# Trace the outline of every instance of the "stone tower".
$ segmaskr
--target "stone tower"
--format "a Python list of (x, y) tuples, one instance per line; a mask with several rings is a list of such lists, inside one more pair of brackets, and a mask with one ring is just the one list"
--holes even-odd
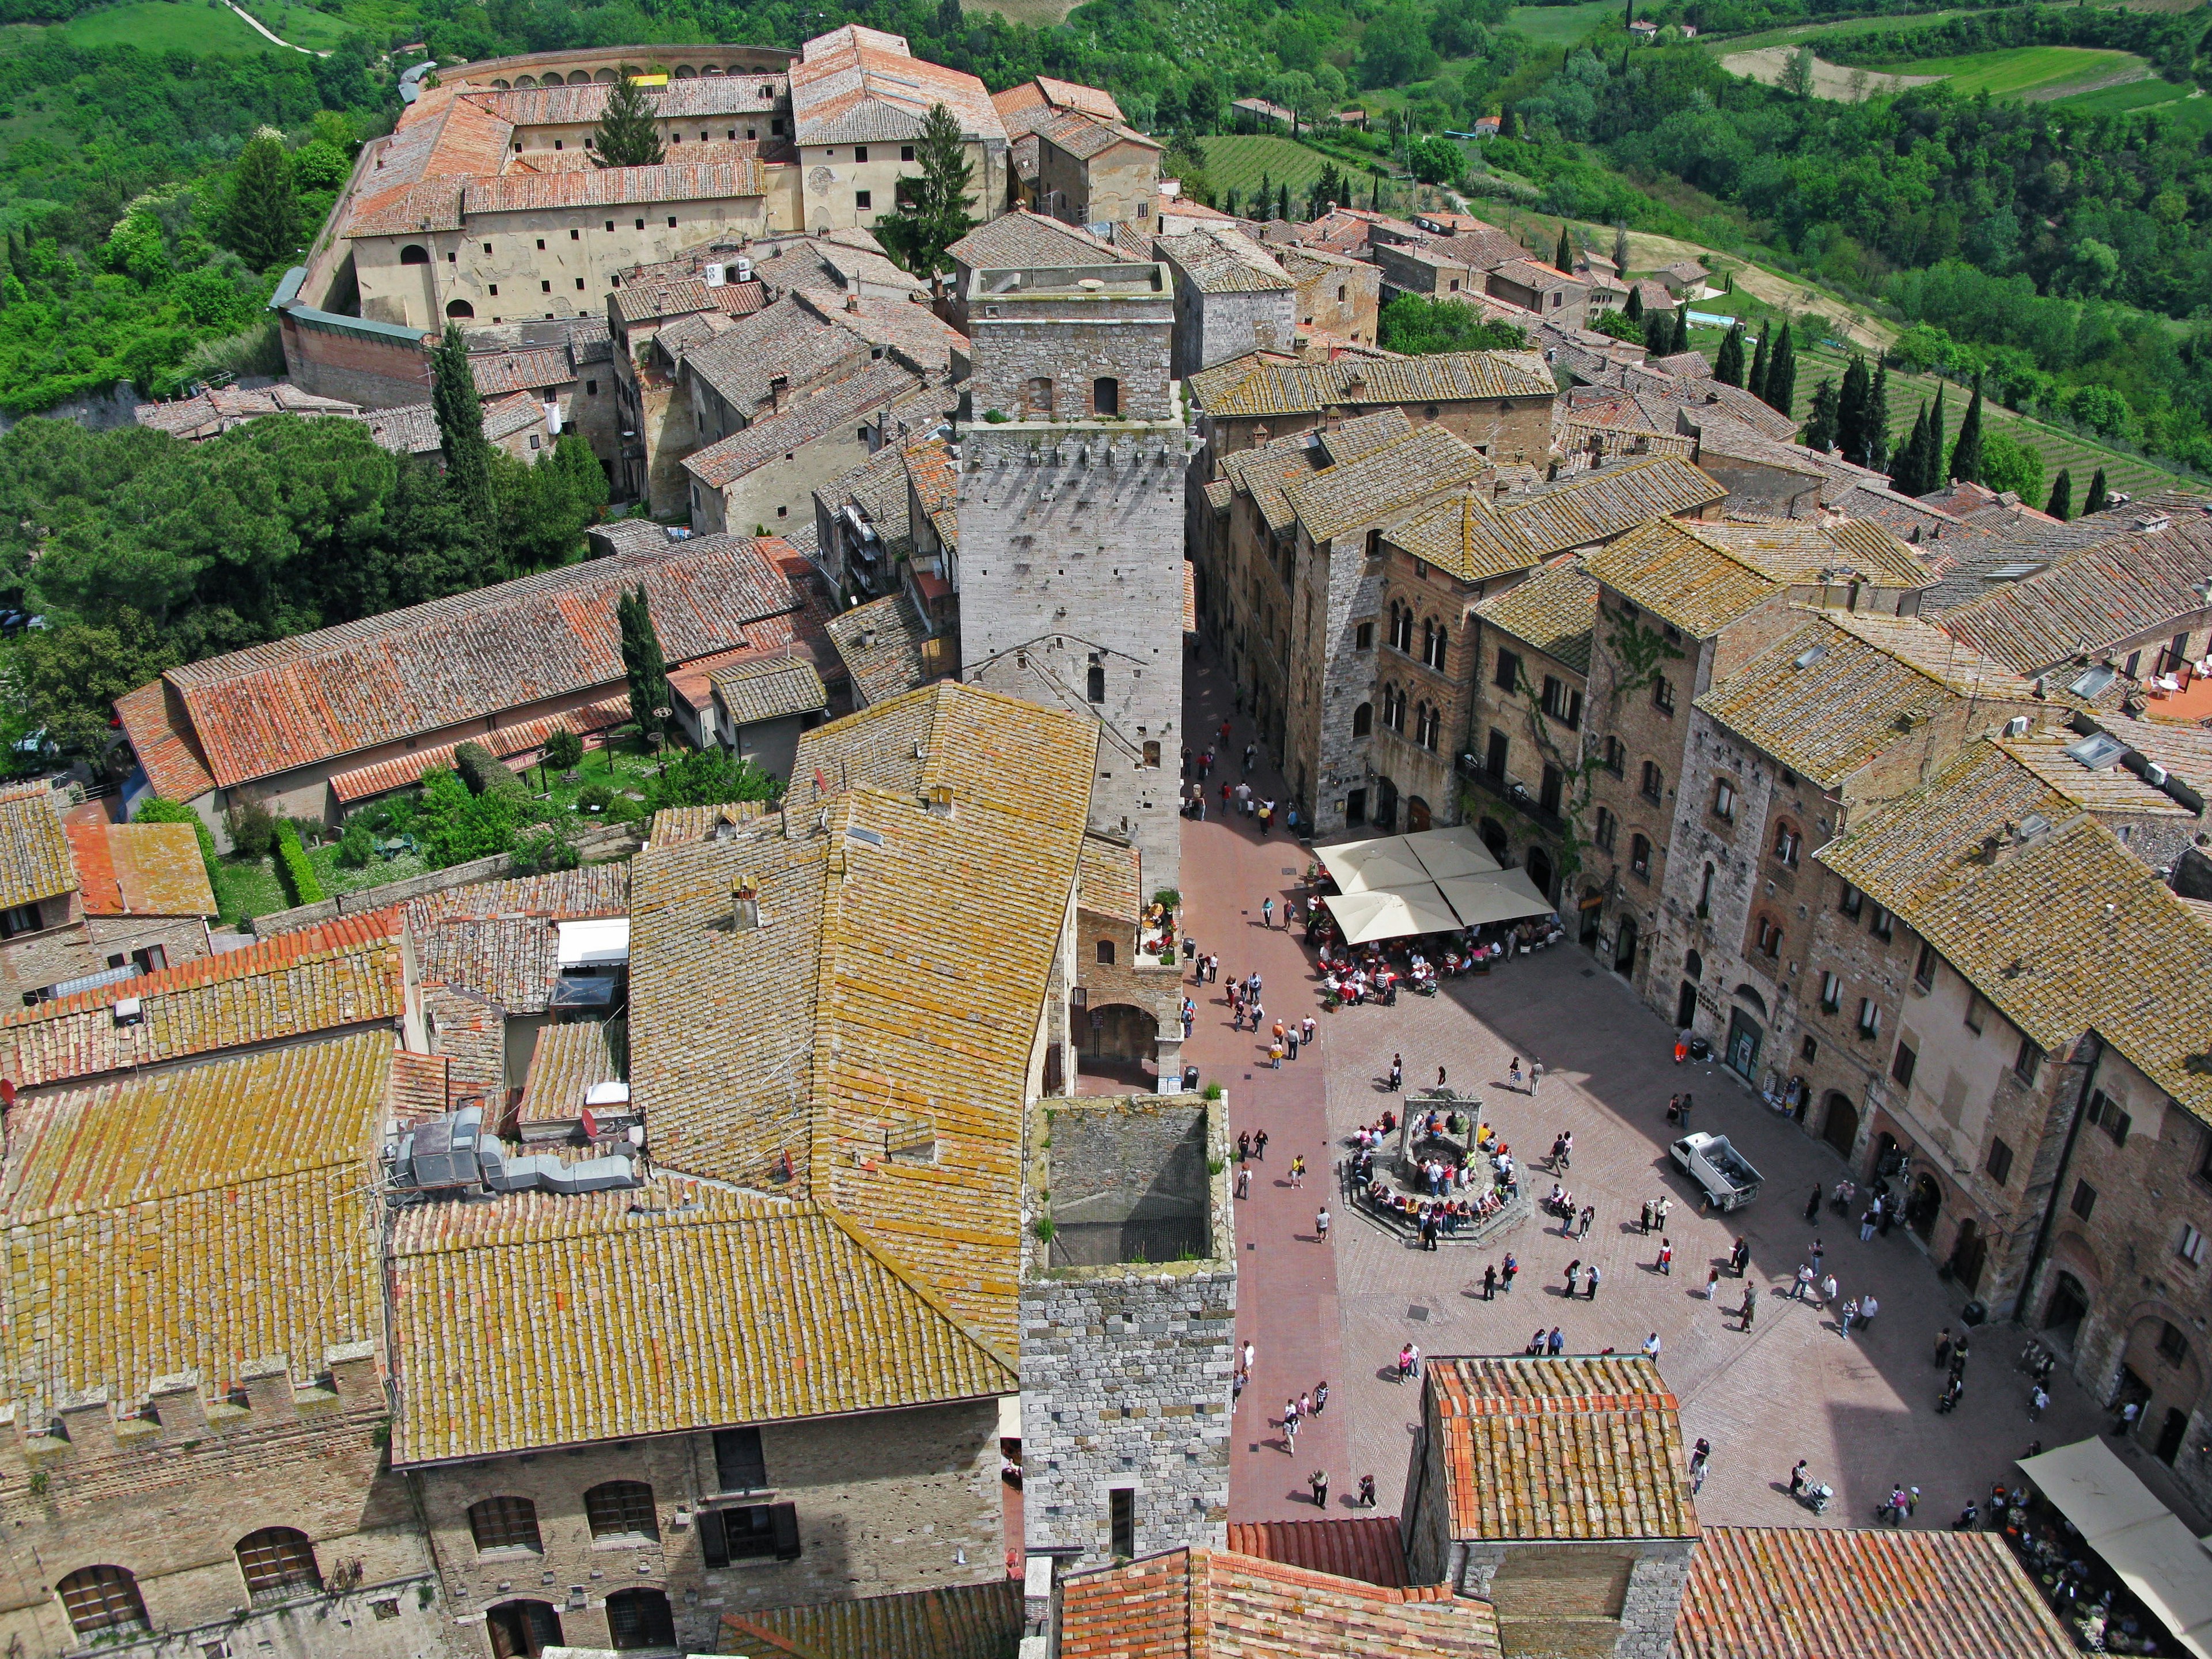
[(962, 678), (1031, 701), (1091, 715), (1101, 729), (1090, 828), (1131, 842), (1139, 852), (1142, 897), (1179, 886), (1179, 787), (1182, 709), (1183, 479), (1193, 442), (1170, 367), (1173, 321), (1173, 283), (1163, 264), (1133, 263), (974, 270), (966, 296), (972, 343), (974, 422), (963, 430), (958, 467)]

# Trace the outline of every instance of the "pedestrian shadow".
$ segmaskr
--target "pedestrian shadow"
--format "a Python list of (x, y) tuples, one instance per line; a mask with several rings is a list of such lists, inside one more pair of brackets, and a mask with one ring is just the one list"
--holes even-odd
[(1375, 1373), (1377, 1380), (1402, 1384), (1404, 1380), (1395, 1364), (1392, 1364), (1378, 1367)]

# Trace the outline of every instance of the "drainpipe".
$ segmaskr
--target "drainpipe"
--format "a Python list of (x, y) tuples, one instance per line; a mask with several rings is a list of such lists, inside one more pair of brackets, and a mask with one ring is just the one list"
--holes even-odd
[(2027, 1266), (2014, 1312), (2014, 1322), (2021, 1323), (2041, 1266), (2046, 1257), (2057, 1211), (2065, 1189), (2065, 1176), (2069, 1172), (2081, 1127), (2085, 1119), (2087, 1102), (2105, 1047), (2093, 1030), (2084, 1034), (2083, 1042), (2090, 1050), (2077, 1094), (2053, 1186), (2039, 1224), (2035, 1243)]

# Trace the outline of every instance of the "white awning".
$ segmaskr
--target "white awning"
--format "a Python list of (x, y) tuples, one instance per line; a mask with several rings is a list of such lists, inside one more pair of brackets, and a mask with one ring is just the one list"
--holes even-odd
[(556, 922), (558, 967), (562, 969), (625, 964), (629, 957), (629, 919), (625, 917)]
[(1448, 879), (1438, 884), (1443, 896), (1467, 927), (1552, 915), (1556, 907), (1521, 869), (1500, 869), (1486, 873)]
[(1417, 886), (1335, 895), (1325, 899), (1349, 943), (1356, 945), (1413, 935), (1456, 931), (1460, 923), (1433, 884), (1423, 884)]
[(1403, 837), (1389, 837), (1317, 849), (1317, 855), (1342, 892), (1346, 894), (1377, 889), (1393, 889), (1429, 883), (1432, 877), (1405, 843)]
[(2212, 1657), (2212, 1553), (2101, 1439), (2092, 1438), (2018, 1462), (2017, 1465), (2068, 1520), (2132, 1594), (2198, 1659)]
[(1406, 845), (1424, 866), (1431, 878), (1441, 883), (1456, 877), (1482, 874), (1497, 871), (1501, 867), (1472, 829), (1462, 826), (1416, 832), (1402, 838)]

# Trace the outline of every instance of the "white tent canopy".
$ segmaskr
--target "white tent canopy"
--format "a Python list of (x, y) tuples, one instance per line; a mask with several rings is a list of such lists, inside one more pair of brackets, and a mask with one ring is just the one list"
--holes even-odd
[(1457, 877), (1498, 872), (1501, 866), (1473, 830), (1463, 826), (1417, 832), (1400, 838), (1425, 869), (1430, 878), (1440, 882)]
[(1502, 869), (1470, 830), (1456, 826), (1319, 849), (1319, 856), (1342, 891), (1325, 900), (1352, 945), (1551, 914), (1554, 908), (1522, 871)]
[(2020, 1461), (2017, 1464), (2136, 1596), (2197, 1659), (2212, 1659), (2212, 1553), (2101, 1440), (2092, 1438)]
[(1432, 883), (1408, 888), (1372, 890), (1333, 896), (1326, 900), (1349, 943), (1357, 945), (1402, 937), (1455, 930), (1461, 925)]
[(1462, 826), (1368, 840), (1317, 849), (1319, 858), (1343, 892), (1407, 887), (1455, 877), (1497, 871), (1500, 866), (1471, 830)]
[(1556, 908), (1521, 869), (1501, 869), (1485, 873), (1445, 879), (1437, 884), (1444, 900), (1457, 915), (1462, 924), (1470, 927), (1551, 915)]

